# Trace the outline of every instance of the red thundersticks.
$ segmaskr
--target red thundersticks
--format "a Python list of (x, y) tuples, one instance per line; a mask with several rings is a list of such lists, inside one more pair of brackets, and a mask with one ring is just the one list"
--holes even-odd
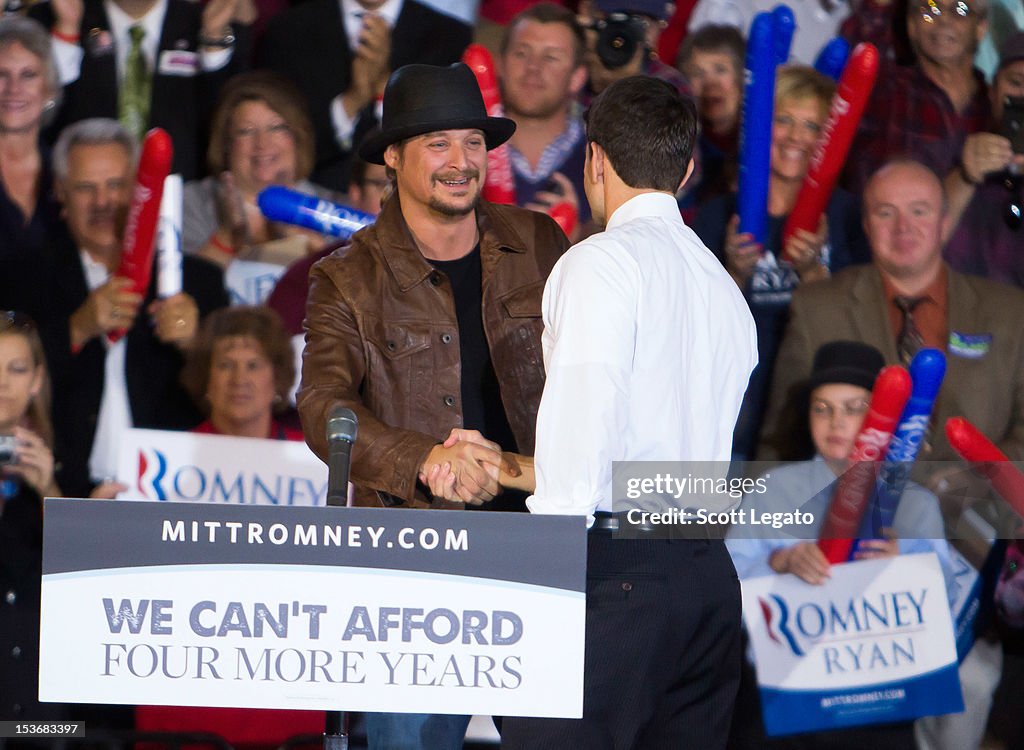
[(954, 450), (990, 481), (994, 490), (1007, 502), (1018, 515), (1024, 518), (1024, 475), (1010, 462), (1009, 458), (970, 422), (962, 417), (955, 417), (947, 420), (945, 428), (946, 436)]
[[(481, 45), (471, 44), (465, 50), (462, 59), (472, 70), (478, 82), (488, 116), (501, 117), (504, 112), (493, 60), (488, 50)], [(483, 198), (489, 202), (513, 205), (516, 201), (514, 179), (507, 146), (504, 145), (489, 151), (486, 177), (482, 192)]]
[(844, 69), (831, 105), (830, 112), (794, 206), (784, 227), (783, 243), (800, 228), (815, 233), (847, 156), (854, 136), (877, 76), (879, 61), (877, 49), (868, 42), (857, 45)]
[[(154, 128), (145, 137), (125, 226), (120, 263), (115, 275), (132, 281), (131, 291), (144, 295), (150, 282), (153, 267), (154, 243), (158, 225), (164, 182), (170, 172), (173, 154), (171, 139), (165, 130)], [(108, 338), (112, 343), (117, 341), (125, 334), (126, 328), (108, 332)]]
[(893, 434), (911, 392), (911, 379), (906, 369), (900, 366), (890, 366), (883, 369), (876, 379), (868, 411), (848, 460), (849, 468), (840, 476), (825, 520), (820, 533), (818, 544), (830, 564), (842, 563), (848, 560), (853, 541), (875, 488), (876, 479)]

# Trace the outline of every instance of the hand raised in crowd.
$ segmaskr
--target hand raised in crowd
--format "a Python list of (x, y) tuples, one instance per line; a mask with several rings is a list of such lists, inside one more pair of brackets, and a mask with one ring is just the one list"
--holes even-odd
[(123, 277), (113, 276), (106, 283), (92, 291), (81, 306), (70, 317), (70, 338), (72, 347), (79, 348), (93, 338), (111, 331), (130, 328), (143, 300), (141, 294), (131, 291), (132, 281)]
[(822, 263), (822, 252), (828, 237), (827, 218), (823, 215), (820, 220), (818, 230), (813, 233), (802, 229), (798, 230), (785, 242), (784, 257), (792, 264), (802, 281), (808, 281), (828, 278), (828, 269)]
[(218, 233), (220, 241), (237, 251), (266, 238), (268, 222), (256, 206), (247, 204), (237, 187), (234, 177), (230, 171), (224, 171), (219, 175), (216, 194), (217, 198), (216, 210), (218, 221)]
[(789, 547), (779, 549), (773, 552), (769, 560), (769, 565), (775, 572), (781, 574), (792, 573), (811, 585), (820, 585), (826, 582), (830, 577), (829, 570), (830, 566), (824, 554), (815, 542), (804, 541)]
[[(543, 190), (536, 193), (533, 200), (523, 207), (542, 213), (547, 213), (551, 207), (561, 203), (566, 203), (570, 204), (578, 216), (579, 212), (579, 198), (575, 188), (567, 176), (560, 172), (554, 172), (550, 178), (557, 190)], [(581, 227), (578, 222), (569, 240), (573, 242), (578, 241)]]
[(738, 233), (739, 217), (735, 214), (726, 226), (725, 247), (725, 265), (727, 270), (741, 289), (745, 288), (762, 253), (762, 247), (750, 233)]
[(201, 35), (213, 38), (220, 37), (226, 29), (230, 27), (230, 23), (234, 18), (240, 4), (239, 0), (209, 0), (203, 9), (201, 21)]
[(1009, 139), (997, 134), (981, 132), (967, 135), (961, 156), (961, 162), (964, 178), (975, 185), (982, 182), (988, 174), (999, 172), (1007, 168), (1011, 162), (1016, 163), (1018, 167), (1024, 169), (1024, 155), (1014, 155)]
[(27, 428), (18, 426), (14, 428), (16, 462), (4, 466), (3, 473), (18, 476), (41, 496), (54, 496), (60, 493), (54, 482), (54, 458), (52, 452), (39, 435)]
[(174, 345), (185, 350), (192, 342), (199, 328), (199, 311), (195, 300), (188, 294), (181, 293), (162, 299), (156, 300), (149, 305), (148, 311), (154, 322), (154, 333), (161, 342)]
[(363, 16), (363, 26), (360, 32), (358, 45), (353, 56), (350, 88), (343, 95), (344, 106), (350, 117), (354, 116), (383, 90), (390, 74), (389, 65), (391, 50), (391, 29), (383, 18), (375, 14), (368, 13)]
[[(427, 485), (435, 496), (447, 500), (480, 505), (493, 499), (500, 489), (498, 479), (502, 463), (501, 449), (499, 445), (487, 440), (476, 430), (453, 430), (447, 441), (432, 448), (420, 471), (420, 480)], [(463, 435), (462, 439), (452, 437), (457, 433)]]
[(55, 18), (54, 31), (67, 37), (77, 37), (80, 33), (81, 23), (84, 12), (84, 0), (51, 0), (51, 5)]
[(854, 555), (855, 560), (879, 559), (893, 557), (899, 554), (899, 545), (898, 540), (891, 528), (884, 528), (882, 532), (884, 539), (860, 539), (857, 544), (857, 550)]

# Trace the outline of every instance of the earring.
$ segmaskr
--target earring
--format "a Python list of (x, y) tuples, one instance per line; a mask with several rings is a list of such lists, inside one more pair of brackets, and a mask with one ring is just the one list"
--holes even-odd
[(43, 107), (43, 112), (49, 112), (56, 108), (56, 103), (55, 99), (51, 98), (45, 101)]

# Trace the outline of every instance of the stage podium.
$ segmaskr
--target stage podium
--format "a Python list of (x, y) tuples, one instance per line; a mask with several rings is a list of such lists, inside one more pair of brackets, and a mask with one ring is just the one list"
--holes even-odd
[(582, 714), (586, 533), (583, 517), (383, 509), (278, 507), (213, 504), (46, 499), (45, 509), (40, 658), (40, 700), (61, 702), (363, 711), (386, 711), (579, 718)]

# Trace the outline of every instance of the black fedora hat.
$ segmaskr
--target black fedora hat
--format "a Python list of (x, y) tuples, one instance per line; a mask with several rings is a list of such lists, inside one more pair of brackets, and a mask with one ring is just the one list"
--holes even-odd
[(853, 341), (834, 341), (822, 345), (815, 353), (809, 385), (811, 390), (828, 383), (840, 383), (849, 384), (872, 390), (876, 377), (885, 365), (884, 357), (878, 349), (865, 343)]
[(470, 68), (462, 62), (447, 67), (416, 64), (404, 65), (391, 75), (384, 92), (381, 132), (364, 140), (359, 150), (360, 157), (369, 163), (384, 164), (384, 152), (389, 145), (410, 137), (440, 130), (477, 129), (483, 131), (488, 151), (509, 140), (516, 127), (514, 121), (508, 118), (488, 116), (476, 78)]

